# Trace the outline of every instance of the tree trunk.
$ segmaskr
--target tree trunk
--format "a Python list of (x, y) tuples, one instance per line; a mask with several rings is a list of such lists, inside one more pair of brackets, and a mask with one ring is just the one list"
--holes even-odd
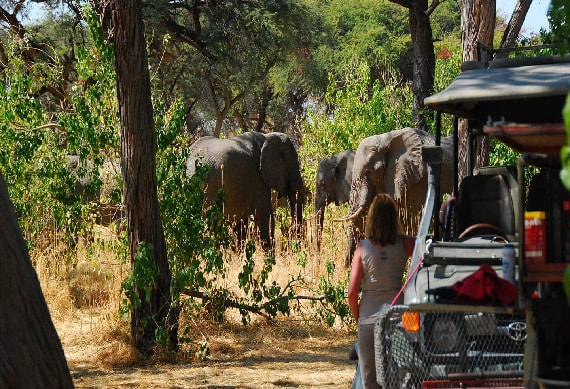
[(2, 175), (0, 174), (0, 315), (0, 387), (8, 389), (15, 388), (70, 388), (74, 387), (61, 343), (53, 323), (36, 274), (33, 267)]
[[(519, 34), (531, 4), (533, 0), (518, 0), (502, 38), (499, 49), (513, 48)], [(509, 51), (498, 51), (494, 59), (501, 59), (509, 57)]]
[(270, 86), (266, 82), (262, 88), (260, 101), (258, 108), (258, 119), (255, 131), (259, 132), (263, 132), (264, 127), (266, 123), (267, 117), (267, 110), (273, 94)]
[(477, 55), (477, 42), (481, 42), (490, 47), (493, 47), (493, 38), (496, 15), (496, 0), (462, 0), (461, 13), (462, 49), (462, 60), (467, 61), (478, 60)]
[[(477, 42), (480, 42), (490, 47), (493, 47), (493, 39), (496, 15), (496, 0), (462, 0), (461, 11), (462, 53), (462, 61), (469, 61), (478, 60), (477, 53)], [(469, 173), (467, 170), (467, 157), (468, 123), (466, 119), (459, 119), (459, 176), (460, 180)], [(475, 167), (483, 166), (488, 164), (489, 150), (490, 143), (488, 136), (480, 136), (474, 144), (475, 163)]]
[(148, 354), (152, 352), (155, 344), (155, 330), (161, 327), (169, 333), (169, 349), (177, 348), (177, 325), (178, 317), (170, 311), (170, 287), (171, 275), (168, 265), (164, 233), (160, 218), (158, 204), (156, 170), (156, 137), (153, 125), (153, 111), (145, 41), (140, 0), (115, 0), (113, 14), (115, 55), (116, 59), (118, 98), (121, 128), (121, 157), (124, 186), (123, 193), (127, 219), (127, 230), (132, 265), (140, 242), (153, 245), (152, 257), (159, 272), (155, 287), (151, 294), (150, 301), (146, 301), (144, 290), (137, 290), (143, 304), (131, 313), (131, 335), (136, 348)]
[(428, 4), (428, 0), (415, 0), (410, 4), (409, 11), (410, 26), (413, 49), (413, 81), (412, 88), (414, 96), (413, 113), (413, 119), (418, 121), (418, 128), (428, 131), (424, 109), (424, 99), (433, 93), (435, 70), (435, 57), (431, 26), (428, 14), (427, 15)]

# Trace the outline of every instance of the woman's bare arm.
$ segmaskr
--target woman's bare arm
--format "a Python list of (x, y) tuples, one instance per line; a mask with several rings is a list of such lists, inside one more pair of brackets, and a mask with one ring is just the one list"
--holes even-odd
[(363, 274), (362, 261), (362, 251), (360, 243), (356, 249), (353, 256), (351, 271), (348, 290), (348, 300), (351, 311), (356, 322), (358, 323), (359, 312), (358, 299)]

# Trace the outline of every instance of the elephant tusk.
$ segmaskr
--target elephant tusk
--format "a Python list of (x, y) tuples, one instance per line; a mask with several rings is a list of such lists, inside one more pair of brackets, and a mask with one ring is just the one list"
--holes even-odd
[(354, 214), (346, 216), (347, 217), (342, 218), (334, 219), (334, 221), (339, 222), (347, 221), (351, 221), (359, 217), (365, 210), (365, 206), (362, 205)]

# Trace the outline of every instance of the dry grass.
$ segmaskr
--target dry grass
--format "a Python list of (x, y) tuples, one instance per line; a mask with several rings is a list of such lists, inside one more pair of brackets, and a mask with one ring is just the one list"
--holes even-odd
[[(111, 250), (101, 249), (89, 255), (81, 251), (73, 261), (65, 260), (61, 252), (53, 250), (31, 253), (55, 325), (61, 340), (76, 388), (243, 388), (312, 387), (349, 388), (356, 365), (348, 360), (348, 352), (356, 339), (354, 328), (338, 325), (331, 329), (314, 319), (314, 309), (308, 304), (302, 304), (289, 316), (270, 321), (260, 316), (253, 316), (249, 326), (243, 326), (237, 312), (228, 311), (222, 324), (205, 319), (193, 324), (190, 336), (193, 341), (182, 346), (177, 354), (160, 353), (148, 361), (129, 345), (129, 320), (116, 318), (120, 302), (120, 284), (130, 267), (120, 263)], [(332, 222), (331, 218), (341, 216), (347, 210), (329, 208), (324, 228), (322, 251), (315, 253), (311, 228), (300, 248), (294, 250), (282, 243), (287, 240), (277, 232), (276, 265), (271, 277), (283, 286), (293, 277), (301, 274), (309, 287), (295, 289), (297, 294), (308, 293), (310, 288), (316, 286), (320, 275), (325, 274), (325, 262), (330, 259), (336, 264), (335, 279), (346, 280), (347, 270), (344, 265), (347, 225)], [(228, 288), (234, 288), (243, 258), (229, 252), (233, 263), (224, 282)], [(200, 346), (205, 336), (208, 340), (210, 354), (205, 360), (197, 359), (194, 353)], [(109, 230), (102, 229), (100, 238), (106, 241), (113, 241)], [(299, 266), (299, 258), (306, 258), (306, 266)], [(259, 262), (264, 258), (259, 251), (255, 255)]]

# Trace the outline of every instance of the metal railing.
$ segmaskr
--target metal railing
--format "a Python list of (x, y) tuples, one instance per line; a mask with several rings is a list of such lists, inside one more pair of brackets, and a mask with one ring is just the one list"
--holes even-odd
[(507, 310), (470, 310), (465, 307), (456, 306), (449, 310), (441, 309), (418, 309), (405, 306), (391, 306), (385, 305), (382, 309), (375, 327), (375, 344), (377, 379), (383, 388), (440, 388), (500, 386), (507, 387), (522, 387), (524, 349), (526, 338), (526, 323), (523, 314)]

